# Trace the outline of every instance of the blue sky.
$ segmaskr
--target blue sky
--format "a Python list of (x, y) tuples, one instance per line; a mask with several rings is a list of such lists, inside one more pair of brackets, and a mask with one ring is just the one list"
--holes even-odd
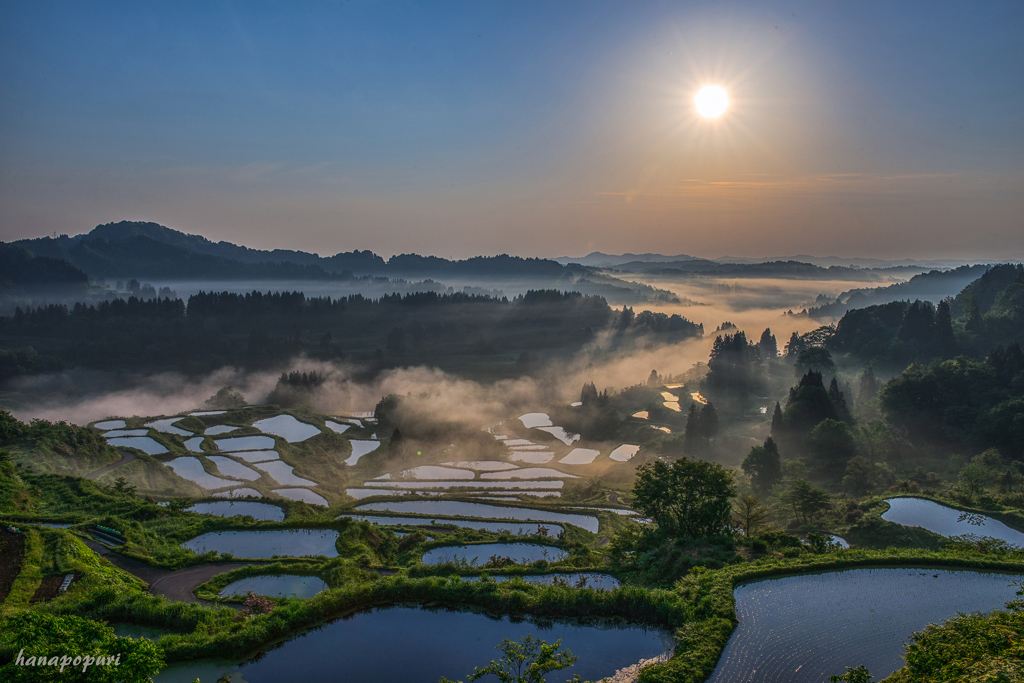
[[(386, 255), (410, 251), (460, 257), (502, 252), (549, 256), (598, 250), (755, 256), (788, 253), (993, 258), (1024, 249), (1024, 3), (865, 2), (576, 2), (0, 3), (0, 240), (86, 230), (103, 221), (137, 218), (256, 247), (292, 247), (327, 253), (365, 247)], [(720, 120), (699, 120), (692, 111), (692, 94), (704, 83), (723, 84), (734, 104)]]

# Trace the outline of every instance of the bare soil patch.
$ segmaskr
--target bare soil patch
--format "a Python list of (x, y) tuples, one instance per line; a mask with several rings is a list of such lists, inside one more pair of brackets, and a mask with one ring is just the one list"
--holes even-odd
[(25, 538), (23, 534), (11, 533), (4, 528), (0, 528), (0, 603), (6, 600), (15, 580), (19, 574), (23, 563), (25, 547)]

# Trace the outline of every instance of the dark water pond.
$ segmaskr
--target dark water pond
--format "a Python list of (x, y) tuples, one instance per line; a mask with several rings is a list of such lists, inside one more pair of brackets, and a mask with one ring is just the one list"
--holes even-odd
[(223, 517), (247, 515), (261, 521), (283, 521), (285, 514), (283, 509), (278, 506), (266, 503), (225, 501), (221, 502), (199, 503), (189, 507), (188, 511), (197, 513), (214, 515)]
[(913, 633), (932, 623), (940, 623), (960, 612), (990, 611), (1016, 598), (1011, 582), (1024, 577), (995, 573), (908, 568), (904, 569), (884, 568), (851, 570), (767, 580), (741, 586), (735, 589), (736, 608), (739, 624), (728, 643), (709, 683), (821, 683), (831, 675), (844, 673), (847, 666), (865, 665), (877, 681), (903, 666), (904, 644)]
[(289, 597), (310, 598), (329, 587), (322, 579), (313, 576), (285, 575), (249, 577), (233, 582), (220, 591), (219, 595), (223, 597), (235, 595), (244, 595), (248, 592), (271, 597)]
[(222, 675), (234, 673), (232, 680), (250, 683), (278, 683), (282, 681), (301, 681), (305, 683), (337, 683), (341, 681), (365, 683), (434, 683), (443, 676), (456, 680), (499, 656), (494, 648), (504, 637), (515, 641), (529, 634), (551, 643), (562, 638), (562, 646), (580, 656), (576, 666), (549, 676), (549, 681), (563, 681), (578, 673), (584, 680), (599, 680), (622, 668), (669, 651), (673, 645), (670, 633), (620, 622), (538, 622), (469, 612), (427, 609), (415, 607), (392, 607), (363, 612), (331, 623), (293, 639), (253, 661), (237, 665), (210, 663), (171, 666), (154, 678), (157, 683), (191, 683), (197, 676), (203, 681), (215, 681)]
[(925, 499), (902, 497), (887, 500), (891, 508), (881, 515), (883, 519), (904, 526), (917, 526), (942, 536), (973, 535), (998, 538), (1014, 545), (1024, 547), (1024, 533), (1011, 528), (999, 521), (987, 516), (975, 515), (960, 521), (961, 511)]
[[(573, 587), (603, 590), (611, 590), (617, 588), (622, 584), (612, 575), (589, 572), (582, 573), (567, 573), (524, 575), (491, 575), (491, 579), (497, 582), (501, 582), (519, 578), (529, 583), (542, 584), (553, 584), (557, 581), (563, 581)], [(469, 577), (462, 577), (462, 580), (471, 581), (481, 580), (477, 575)]]
[(214, 550), (220, 553), (229, 553), (237, 557), (252, 559), (265, 559), (275, 556), (296, 556), (319, 555), (334, 557), (338, 555), (335, 545), (339, 533), (334, 530), (287, 529), (287, 530), (208, 532), (181, 544), (196, 553), (203, 553)]
[(552, 562), (567, 558), (567, 553), (561, 549), (549, 546), (525, 543), (490, 543), (459, 546), (448, 546), (436, 548), (424, 553), (422, 560), (424, 564), (437, 564), (459, 560), (464, 560), (470, 563), (483, 564), (493, 555), (504, 557), (510, 557), (516, 562), (522, 564), (528, 564), (538, 560), (545, 559)]

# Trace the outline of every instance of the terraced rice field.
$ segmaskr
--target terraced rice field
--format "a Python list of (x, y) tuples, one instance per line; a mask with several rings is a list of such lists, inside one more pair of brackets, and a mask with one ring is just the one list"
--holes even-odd
[(885, 520), (908, 527), (917, 526), (942, 536), (971, 535), (993, 537), (1019, 547), (1024, 547), (1024, 534), (991, 517), (980, 515), (964, 516), (962, 512), (927, 499), (900, 497), (886, 500), (890, 507), (881, 517)]
[(877, 681), (902, 666), (904, 644), (912, 633), (932, 623), (940, 623), (960, 612), (990, 611), (1015, 598), (1016, 589), (1010, 582), (1024, 577), (997, 573), (910, 568), (886, 569), (859, 569), (766, 580), (740, 586), (735, 591), (738, 625), (723, 653), (709, 683), (821, 683), (831, 675), (844, 673), (847, 666), (865, 665)]

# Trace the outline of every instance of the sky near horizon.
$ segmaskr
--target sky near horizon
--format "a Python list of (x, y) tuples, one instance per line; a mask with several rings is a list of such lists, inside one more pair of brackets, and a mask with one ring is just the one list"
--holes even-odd
[[(101, 222), (138, 219), (257, 248), (294, 248), (325, 254), (367, 248), (383, 255), (412, 252), (459, 258), (503, 252), (528, 256), (583, 255), (592, 251), (683, 253), (706, 257), (806, 254), (888, 258), (1011, 258), (1024, 252), (1024, 4), (1020, 2), (612, 2), (68, 2), (0, 0), (0, 240), (86, 232)], [(697, 117), (691, 98), (706, 83), (728, 91), (731, 106), (719, 120)]]

